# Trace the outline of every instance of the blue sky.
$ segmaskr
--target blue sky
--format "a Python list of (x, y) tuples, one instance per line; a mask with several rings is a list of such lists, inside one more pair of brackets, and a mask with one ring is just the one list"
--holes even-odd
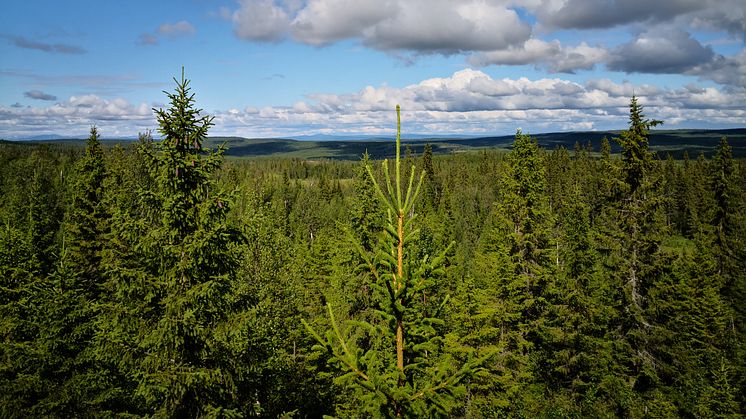
[(0, 16), (0, 138), (20, 138), (45, 134), (84, 135), (94, 123), (105, 137), (130, 136), (157, 127), (151, 108), (164, 106), (165, 94), (184, 65), (200, 107), (216, 119), (210, 135), (235, 135), (251, 137), (292, 136), (312, 134), (391, 134), (395, 104), (402, 104), (404, 132), (422, 134), (511, 134), (518, 128), (531, 132), (624, 128), (627, 122), (627, 104), (634, 91), (650, 117), (666, 121), (664, 128), (725, 128), (746, 126), (746, 2), (739, 0), (438, 0), (305, 0), (47, 1), (7, 1)]

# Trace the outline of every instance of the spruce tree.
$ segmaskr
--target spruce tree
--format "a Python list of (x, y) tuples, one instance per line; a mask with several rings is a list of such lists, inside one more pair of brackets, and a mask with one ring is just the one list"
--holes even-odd
[(537, 413), (538, 399), (529, 389), (539, 381), (541, 374), (539, 363), (547, 331), (554, 326), (547, 319), (555, 285), (553, 267), (557, 256), (552, 241), (553, 216), (550, 212), (544, 158), (535, 140), (517, 131), (511, 152), (506, 156), (504, 170), (499, 180), (500, 198), (493, 206), (491, 225), (481, 240), (474, 273), (477, 289), (481, 291), (481, 307), (477, 316), (479, 325), (472, 340), (498, 349), (499, 354), (492, 365), (492, 379), (483, 384), (486, 401), (481, 413), (486, 416)]
[(43, 368), (50, 387), (45, 397), (37, 405), (38, 412), (46, 415), (69, 416), (84, 412), (90, 412), (90, 402), (95, 392), (106, 384), (93, 359), (91, 343), (95, 328), (95, 319), (100, 313), (99, 299), (105, 278), (100, 263), (107, 218), (102, 202), (105, 176), (104, 157), (95, 125), (91, 130), (83, 156), (76, 163), (71, 192), (72, 197), (64, 228), (64, 245), (57, 266), (46, 287), (39, 291), (46, 302), (46, 309), (41, 316), (44, 326), (40, 332), (38, 344), (45, 356)]
[(18, 177), (18, 206), (12, 209), (20, 214), (16, 215), (8, 214), (4, 224), (0, 229), (0, 323), (0, 407), (0, 416), (42, 416), (50, 413), (40, 408), (40, 400), (45, 398), (50, 388), (50, 381), (47, 377), (49, 358), (40, 336), (47, 331), (47, 313), (54, 302), (48, 293), (50, 281), (59, 252), (57, 245), (58, 231), (63, 212), (58, 193), (58, 174), (62, 173), (61, 166), (47, 145), (32, 149), (22, 162), (23, 175)]
[(376, 191), (388, 211), (388, 219), (378, 252), (371, 255), (360, 247), (360, 251), (371, 274), (378, 320), (372, 323), (360, 321), (338, 323), (331, 305), (327, 306), (331, 328), (322, 336), (304, 320), (306, 328), (319, 344), (318, 349), (328, 354), (329, 361), (346, 373), (339, 380), (348, 386), (350, 394), (360, 397), (366, 415), (391, 417), (436, 416), (446, 415), (454, 409), (458, 398), (464, 390), (461, 381), (474, 371), (475, 361), (463, 363), (459, 367), (446, 349), (448, 340), (439, 331), (444, 323), (438, 318), (446, 302), (428, 300), (427, 290), (433, 288), (435, 279), (442, 271), (444, 255), (415, 260), (409, 250), (411, 243), (417, 239), (414, 208), (423, 180), (424, 172), (415, 185), (415, 166), (410, 169), (408, 184), (402, 184), (400, 157), (400, 129), (399, 108), (397, 105), (397, 126), (395, 174), (390, 177), (388, 161), (383, 161), (384, 183), (376, 181), (371, 168), (367, 169)]
[(126, 380), (121, 386), (128, 400), (124, 409), (133, 413), (182, 416), (221, 415), (237, 411), (230, 343), (231, 296), (237, 265), (233, 247), (239, 238), (226, 219), (231, 200), (215, 188), (213, 177), (222, 162), (223, 146), (216, 151), (202, 148), (212, 119), (194, 106), (195, 99), (182, 72), (181, 80), (176, 80), (176, 92), (167, 94), (171, 106), (167, 109), (155, 109), (163, 141), (156, 143), (141, 141), (138, 151), (144, 159), (150, 181), (144, 182), (138, 194), (140, 203), (134, 214), (115, 214), (114, 219), (120, 223), (111, 238), (114, 246), (106, 261), (110, 277), (106, 287), (112, 297), (100, 326), (99, 346), (104, 359), (112, 360)]
[(363, 155), (359, 166), (356, 171), (354, 183), (354, 194), (351, 212), (352, 218), (352, 227), (358, 238), (362, 248), (367, 251), (371, 251), (375, 248), (377, 235), (380, 231), (380, 226), (383, 219), (379, 203), (376, 196), (376, 192), (374, 184), (366, 169), (370, 163), (369, 155), (366, 151)]
[(433, 210), (437, 209), (439, 206), (441, 192), (441, 188), (435, 176), (435, 171), (433, 163), (433, 149), (431, 144), (427, 143), (424, 148), (422, 156), (423, 172), (424, 170), (425, 175), (423, 187), (423, 198), (426, 207), (428, 207)]
[(97, 296), (103, 278), (100, 266), (100, 254), (107, 221), (106, 210), (102, 202), (103, 198), (103, 190), (106, 173), (103, 150), (100, 143), (97, 129), (94, 125), (91, 129), (84, 155), (76, 164), (71, 206), (68, 215), (65, 238), (70, 267), (78, 279), (78, 285), (93, 296)]
[[(710, 224), (714, 232), (712, 251), (717, 262), (717, 272), (723, 280), (722, 296), (730, 305), (731, 338), (734, 343), (732, 348), (735, 359), (742, 359), (746, 353), (746, 308), (744, 301), (746, 294), (746, 207), (744, 200), (746, 193), (738, 184), (738, 168), (732, 156), (732, 150), (726, 138), (722, 136), (710, 166), (710, 185), (715, 197)], [(746, 362), (741, 361), (737, 367), (740, 380), (735, 383), (742, 390), (746, 389)], [(740, 403), (746, 403), (746, 398), (741, 397)]]
[(55, 180), (56, 171), (51, 164), (52, 159), (47, 148), (39, 151), (34, 151), (31, 156), (32, 172), (27, 192), (27, 227), (28, 240), (32, 247), (32, 256), (35, 260), (38, 268), (37, 275), (42, 276), (48, 275), (53, 271), (58, 253), (56, 248), (57, 242), (57, 236), (62, 218), (62, 209), (60, 205)]
[[(662, 122), (645, 118), (637, 99), (633, 97), (630, 104), (630, 126), (616, 140), (622, 148), (622, 158), (617, 170), (609, 170), (609, 174), (616, 175), (611, 180), (613, 187), (609, 191), (611, 195), (599, 225), (601, 250), (606, 256), (604, 262), (614, 291), (615, 315), (610, 321), (607, 339), (616, 346), (613, 370), (617, 381), (618, 402), (625, 405), (628, 413), (646, 409), (670, 409), (670, 403), (662, 398), (659, 388), (660, 376), (660, 363), (656, 358), (656, 341), (662, 337), (657, 307), (662, 302), (650, 297), (658, 294), (654, 290), (662, 284), (671, 267), (671, 256), (661, 252), (661, 239), (666, 231), (664, 208), (663, 181), (657, 169), (657, 163), (649, 149), (649, 129)], [(644, 402), (637, 396), (643, 396)], [(612, 161), (612, 168), (617, 165)], [(646, 403), (644, 407), (638, 403)]]
[(33, 408), (45, 391), (45, 383), (38, 373), (43, 354), (39, 351), (37, 339), (40, 327), (39, 313), (44, 301), (40, 301), (39, 290), (44, 287), (44, 281), (38, 277), (38, 262), (34, 257), (33, 248), (24, 233), (8, 224), (4, 224), (0, 229), (0, 416), (6, 417), (21, 416), (34, 416)]

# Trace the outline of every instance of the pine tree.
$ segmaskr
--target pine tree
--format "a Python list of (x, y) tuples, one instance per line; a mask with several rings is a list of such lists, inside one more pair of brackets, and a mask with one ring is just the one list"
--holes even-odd
[(41, 416), (48, 413), (39, 408), (39, 403), (49, 391), (50, 381), (45, 374), (49, 358), (39, 337), (46, 332), (47, 311), (54, 300), (47, 300), (50, 281), (59, 252), (57, 248), (58, 231), (63, 212), (58, 193), (57, 177), (61, 166), (47, 145), (31, 150), (23, 162), (25, 175), (18, 178), (19, 205), (13, 209), (21, 214), (8, 217), (0, 231), (0, 320), (0, 405), (0, 416)]
[(553, 268), (556, 258), (552, 241), (553, 218), (550, 212), (544, 159), (536, 141), (518, 131), (515, 137), (512, 150), (505, 159), (505, 167), (499, 182), (500, 199), (493, 207), (491, 227), (481, 241), (474, 274), (477, 288), (482, 290), (482, 306), (477, 317), (481, 323), (474, 338), (498, 349), (500, 354), (492, 365), (493, 381), (485, 383), (487, 405), (482, 413), (488, 416), (536, 412), (538, 401), (529, 389), (539, 380), (538, 362), (547, 329), (554, 327), (546, 321), (555, 286)]
[(41, 355), (36, 340), (40, 330), (39, 309), (43, 303), (39, 298), (39, 289), (43, 287), (43, 282), (36, 275), (39, 270), (37, 261), (33, 256), (33, 248), (22, 231), (7, 224), (0, 228), (0, 416), (6, 417), (21, 416), (33, 416), (33, 407), (44, 392), (44, 381), (38, 374)]
[(423, 199), (426, 207), (433, 209), (437, 209), (439, 206), (441, 192), (441, 188), (435, 176), (435, 171), (433, 163), (433, 151), (431, 143), (426, 143), (422, 156), (423, 172), (424, 170), (425, 175), (423, 187)]
[(103, 150), (100, 143), (97, 129), (94, 125), (90, 131), (84, 156), (77, 162), (75, 178), (72, 194), (73, 196), (66, 226), (67, 233), (65, 237), (70, 268), (74, 270), (80, 286), (95, 297), (98, 293), (102, 278), (102, 273), (100, 267), (101, 250), (105, 225), (107, 219), (106, 210), (102, 204), (104, 182), (106, 175)]
[(604, 261), (609, 277), (613, 284), (616, 315), (611, 321), (607, 339), (617, 346), (615, 364), (613, 368), (615, 376), (625, 381), (617, 384), (625, 389), (618, 398), (619, 402), (628, 405), (627, 409), (634, 411), (642, 408), (630, 399), (636, 399), (631, 390), (649, 399), (646, 409), (669, 409), (670, 403), (662, 399), (658, 389), (660, 364), (656, 359), (655, 342), (660, 334), (657, 328), (658, 317), (656, 309), (659, 302), (648, 298), (663, 281), (671, 264), (670, 257), (661, 252), (661, 237), (666, 232), (662, 180), (648, 146), (649, 128), (662, 122), (645, 119), (641, 107), (634, 96), (630, 104), (630, 126), (616, 140), (622, 148), (622, 158), (616, 180), (610, 179), (615, 186), (610, 190), (612, 194), (600, 224), (602, 252), (608, 255)]
[(375, 248), (377, 235), (380, 231), (380, 226), (383, 220), (379, 203), (376, 198), (376, 193), (374, 184), (366, 169), (370, 163), (369, 155), (366, 150), (356, 171), (354, 183), (354, 194), (351, 212), (352, 218), (352, 227), (358, 238), (362, 248), (367, 251), (371, 251)]
[(222, 162), (223, 146), (216, 151), (202, 148), (212, 119), (194, 107), (194, 97), (182, 73), (182, 80), (176, 80), (176, 93), (167, 93), (171, 108), (155, 110), (163, 140), (155, 145), (146, 139), (140, 143), (139, 152), (143, 157), (150, 179), (139, 192), (139, 215), (115, 214), (113, 219), (120, 224), (111, 239), (114, 247), (107, 255), (106, 262), (110, 277), (106, 287), (112, 297), (101, 325), (98, 340), (102, 357), (119, 366), (119, 373), (124, 375), (125, 411), (160, 415), (193, 416), (235, 413), (235, 391), (230, 346), (231, 296), (238, 262), (232, 248), (238, 239), (237, 232), (225, 221), (231, 201), (216, 189), (212, 179)]
[(728, 384), (732, 364), (727, 355), (729, 349), (728, 328), (729, 319), (727, 306), (720, 293), (723, 286), (722, 278), (717, 272), (716, 260), (705, 247), (710, 246), (707, 236), (699, 236), (692, 254), (687, 253), (674, 262), (673, 275), (663, 280), (651, 293), (650, 300), (654, 304), (658, 319), (655, 329), (657, 346), (655, 353), (661, 365), (659, 373), (663, 382), (672, 388), (672, 397), (680, 411), (695, 417), (709, 417), (733, 415), (736, 411), (735, 399), (736, 389)]
[[(733, 348), (736, 359), (742, 359), (746, 351), (746, 306), (743, 302), (746, 297), (746, 238), (746, 206), (743, 201), (746, 194), (737, 181), (738, 169), (733, 159), (731, 148), (726, 138), (722, 137), (718, 145), (710, 167), (710, 184), (715, 197), (710, 224), (714, 230), (714, 237), (712, 249), (717, 263), (717, 272), (723, 279), (722, 296), (729, 304), (731, 312), (731, 338), (735, 344)], [(734, 384), (742, 390), (746, 389), (746, 379), (743, 374), (746, 370), (746, 362), (741, 361), (738, 366), (740, 380)], [(746, 403), (746, 399), (742, 397), (740, 403)]]
[(381, 200), (388, 210), (388, 220), (379, 252), (373, 255), (360, 249), (373, 278), (372, 284), (379, 321), (372, 323), (359, 321), (338, 323), (331, 305), (327, 306), (331, 328), (322, 337), (304, 320), (306, 328), (319, 344), (318, 349), (327, 353), (330, 361), (346, 372), (340, 379), (350, 388), (350, 394), (356, 394), (364, 404), (367, 415), (397, 417), (446, 415), (454, 409), (457, 397), (464, 391), (460, 382), (474, 370), (474, 363), (469, 361), (458, 368), (446, 349), (450, 340), (443, 337), (438, 331), (444, 323), (438, 317), (446, 301), (440, 302), (427, 299), (427, 290), (434, 286), (434, 281), (441, 271), (444, 255), (437, 257), (426, 256), (421, 262), (413, 259), (408, 246), (416, 239), (413, 209), (423, 181), (424, 172), (416, 186), (414, 165), (410, 171), (408, 186), (404, 189), (401, 181), (399, 108), (397, 105), (397, 130), (395, 172), (393, 179), (389, 174), (388, 160), (383, 162), (384, 180), (383, 187), (376, 181), (370, 166), (368, 173)]
[(634, 194), (641, 185), (646, 176), (650, 172), (652, 164), (652, 155), (649, 150), (649, 129), (663, 123), (662, 121), (645, 119), (641, 106), (637, 103), (637, 98), (633, 96), (630, 103), (630, 124), (628, 129), (622, 132), (621, 137), (615, 139), (622, 148), (622, 153), (624, 165), (625, 182), (630, 188), (630, 194)]
[(32, 247), (32, 255), (38, 267), (37, 275), (46, 276), (53, 271), (56, 260), (57, 235), (62, 217), (62, 212), (60, 207), (54, 180), (56, 170), (50, 165), (51, 159), (47, 152), (32, 152), (31, 161), (33, 165), (27, 199), (28, 204), (27, 215), (28, 240)]
[(37, 412), (47, 415), (69, 416), (86, 411), (95, 391), (106, 383), (101, 383), (102, 375), (93, 360), (90, 345), (94, 332), (95, 320), (99, 314), (99, 298), (104, 280), (103, 271), (100, 265), (104, 231), (107, 218), (102, 203), (105, 172), (103, 151), (98, 139), (98, 133), (94, 125), (91, 130), (84, 156), (76, 162), (71, 202), (64, 228), (64, 246), (58, 265), (46, 287), (40, 292), (47, 308), (41, 316), (44, 327), (40, 331), (38, 344), (45, 358), (43, 374), (49, 382), (48, 395), (36, 405)]

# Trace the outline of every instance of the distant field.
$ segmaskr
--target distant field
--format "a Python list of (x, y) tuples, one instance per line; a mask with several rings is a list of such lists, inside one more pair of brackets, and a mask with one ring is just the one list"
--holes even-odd
[[(251, 157), (319, 159), (357, 160), (367, 150), (373, 159), (391, 157), (393, 153), (392, 139), (336, 139), (324, 141), (312, 141), (288, 139), (252, 139), (240, 137), (209, 137), (206, 146), (214, 147), (225, 142), (228, 147), (227, 155), (236, 158)], [(694, 159), (701, 152), (710, 155), (721, 137), (727, 136), (735, 157), (746, 157), (746, 128), (722, 130), (660, 130), (652, 131), (650, 143), (651, 149), (663, 157), (669, 152), (676, 158), (681, 158), (685, 151)], [(404, 139), (403, 144), (410, 147), (413, 152), (421, 154), (426, 143), (431, 143), (435, 154), (461, 153), (496, 148), (509, 149), (513, 141), (513, 136), (495, 136), (493, 137), (461, 138), (428, 138)], [(549, 133), (533, 135), (542, 147), (549, 149), (560, 147), (572, 149), (577, 141), (585, 146), (589, 142), (597, 152), (604, 137), (611, 139), (619, 135), (619, 131)], [(22, 143), (45, 143), (66, 146), (84, 145), (86, 140), (76, 139), (57, 139), (49, 140), (22, 141)], [(104, 140), (104, 144), (127, 143), (133, 140)], [(614, 151), (620, 150), (612, 141)]]

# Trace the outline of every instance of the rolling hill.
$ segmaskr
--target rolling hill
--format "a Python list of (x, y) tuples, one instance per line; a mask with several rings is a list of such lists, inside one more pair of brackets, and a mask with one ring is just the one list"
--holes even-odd
[[(226, 155), (234, 158), (261, 157), (269, 158), (330, 159), (357, 160), (367, 150), (373, 159), (392, 157), (393, 151), (393, 138), (371, 137), (335, 137), (313, 136), (305, 140), (286, 138), (271, 138), (255, 139), (239, 137), (209, 137), (206, 143), (206, 147), (214, 147), (225, 142), (228, 148)], [(746, 157), (746, 128), (720, 130), (656, 130), (651, 132), (650, 147), (661, 155), (668, 153), (679, 159), (686, 150), (693, 159), (701, 152), (710, 155), (721, 136), (727, 136), (735, 157)], [(432, 145), (434, 153), (441, 154), (458, 153), (498, 148), (509, 149), (513, 141), (513, 135), (508, 136), (460, 137), (431, 137), (419, 136), (402, 140), (405, 147), (410, 147), (413, 152), (420, 154), (427, 143)], [(545, 133), (532, 135), (543, 148), (550, 149), (561, 147), (572, 149), (576, 142), (584, 145), (590, 142), (594, 150), (598, 151), (601, 141), (605, 137), (611, 139), (619, 135), (619, 131), (588, 131), (584, 132), (569, 132)], [(55, 144), (65, 146), (85, 145), (85, 139), (76, 139), (55, 138), (44, 140), (20, 140), (12, 143)], [(101, 141), (107, 145), (130, 143), (133, 139), (109, 139)], [(618, 152), (618, 147), (612, 142), (613, 149)]]

